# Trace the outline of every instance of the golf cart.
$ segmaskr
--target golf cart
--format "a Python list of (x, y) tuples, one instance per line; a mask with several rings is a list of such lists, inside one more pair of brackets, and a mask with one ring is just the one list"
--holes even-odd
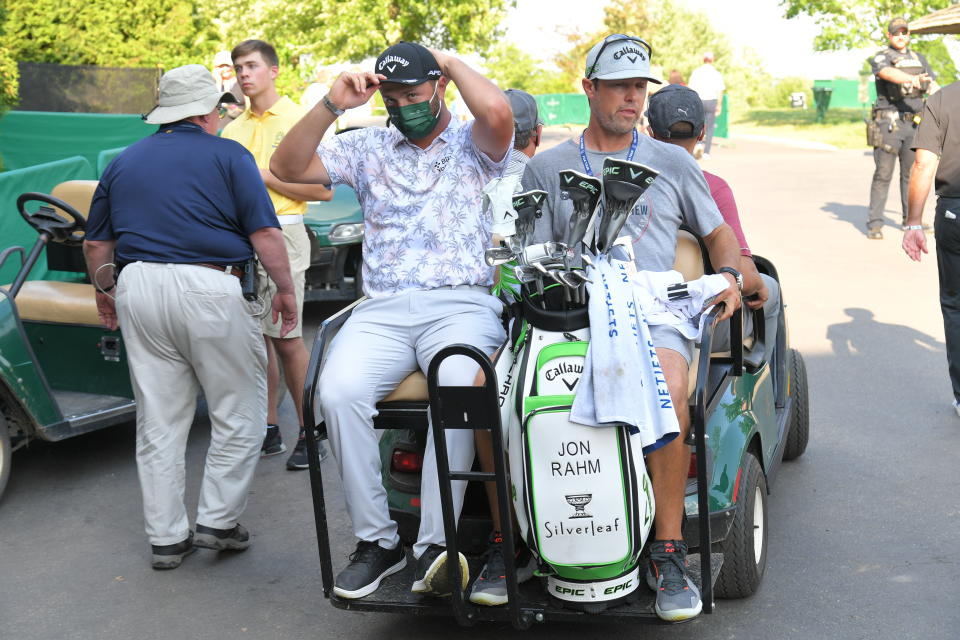
[[(1, 496), (10, 474), (12, 452), (36, 438), (56, 441), (135, 419), (135, 406), (120, 332), (103, 329), (96, 310), (94, 286), (87, 280), (81, 246), (85, 221), (97, 181), (77, 180), (58, 184), (50, 194), (24, 193), (16, 200), (20, 216), (39, 233), (37, 241), (30, 250), (13, 246), (0, 253), (0, 265), (19, 257), (21, 266), (14, 282), (0, 286), (0, 492)], [(48, 269), (69, 272), (75, 276), (71, 281), (26, 279), (45, 247)]]
[[(763, 311), (754, 312), (753, 335), (742, 335), (742, 309), (730, 319), (730, 352), (711, 353), (717, 309), (710, 313), (690, 369), (689, 390), (692, 454), (686, 494), (684, 536), (693, 553), (688, 556), (691, 578), (700, 583), (704, 612), (712, 613), (715, 598), (747, 597), (758, 588), (767, 562), (767, 498), (781, 461), (802, 455), (808, 440), (808, 403), (805, 365), (799, 353), (789, 347), (784, 309), (781, 301), (776, 345), (765, 345)], [(519, 488), (514, 458), (507, 461), (501, 437), (501, 363), (506, 354), (527, 348), (530, 328), (553, 307), (566, 310), (561, 322), (585, 315), (580, 281), (569, 276), (564, 249), (538, 247), (534, 252), (521, 240), (518, 251), (540, 257), (520, 262), (517, 278), (524, 283), (521, 315), (515, 316), (512, 336), (496, 364), (474, 348), (458, 344), (440, 351), (426, 373), (414, 372), (377, 406), (374, 427), (385, 431), (380, 439), (381, 477), (403, 544), (412, 545), (418, 532), (420, 475), (425, 447), (435, 445), (448, 553), (465, 552), (472, 576), (478, 575), (491, 523), (482, 481), (496, 481), (501, 521), (510, 523)], [(504, 621), (521, 630), (544, 621), (591, 621), (598, 618), (659, 624), (653, 593), (640, 586), (614, 606), (573, 606), (546, 588), (550, 575), (517, 584), (514, 562), (515, 536), (507, 526), (503, 532), (508, 604), (498, 607), (475, 606), (456, 588), (449, 599), (428, 598), (410, 592), (415, 562), (383, 581), (379, 589), (364, 598), (346, 599), (332, 592), (336, 568), (332, 557), (322, 469), (317, 461), (317, 442), (327, 436), (324, 423), (315, 424), (314, 400), (325, 352), (336, 333), (361, 300), (324, 322), (314, 344), (303, 399), (323, 593), (335, 607), (350, 610), (453, 616), (463, 626), (482, 621)], [(495, 472), (448, 468), (443, 436), (427, 442), (428, 410), (437, 435), (449, 428), (490, 429), (494, 440)], [(687, 229), (679, 233), (674, 267), (688, 282), (712, 271), (703, 242)], [(444, 358), (471, 356), (485, 376), (485, 385), (476, 387), (439, 386), (436, 374)], [(450, 480), (470, 480), (459, 522), (453, 516)], [(517, 196), (518, 231), (526, 216), (521, 210), (537, 198)], [(570, 506), (580, 512), (591, 494), (565, 496)], [(779, 280), (773, 264), (757, 256), (758, 270)], [(449, 564), (451, 584), (460, 584), (458, 562)], [(581, 330), (581, 325), (573, 324), (552, 329), (565, 335)], [(524, 539), (530, 546), (542, 543), (528, 535)], [(596, 595), (601, 600), (616, 586)], [(606, 235), (616, 239), (618, 228)]]

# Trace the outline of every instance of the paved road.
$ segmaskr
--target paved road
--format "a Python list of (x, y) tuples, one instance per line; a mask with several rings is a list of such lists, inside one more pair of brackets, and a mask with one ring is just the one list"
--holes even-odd
[[(950, 409), (933, 259), (911, 265), (899, 249), (898, 213), (890, 212), (886, 240), (869, 242), (862, 231), (872, 161), (865, 153), (796, 150), (751, 142), (720, 148), (704, 166), (728, 178), (737, 196), (751, 246), (778, 265), (789, 310), (791, 340), (807, 359), (812, 396), (810, 449), (799, 461), (785, 465), (771, 496), (769, 563), (760, 593), (744, 601), (720, 601), (716, 614), (681, 627), (636, 630), (651, 638), (953, 638), (960, 627), (954, 548), (960, 521), (957, 495), (960, 421)], [(319, 595), (319, 575), (306, 474), (285, 471), (282, 458), (262, 461), (244, 523), (252, 530), (254, 545), (246, 554), (222, 558), (201, 550), (176, 571), (159, 573), (148, 568), (148, 546), (143, 536), (131, 428), (121, 427), (54, 445), (38, 444), (15, 454), (13, 476), (0, 509), (0, 637), (29, 639), (82, 638), (381, 638), (400, 639), (521, 637), (501, 624), (459, 632), (451, 621), (344, 612), (332, 609)], [(621, 627), (597, 623), (588, 627), (547, 626), (524, 634), (528, 638), (592, 638), (624, 633)], [(199, 422), (188, 449), (188, 499), (194, 504), (208, 429)], [(336, 553), (342, 558), (353, 544), (337, 499)], [(284, 410), (283, 436), (292, 441), (295, 429), (289, 400)], [(330, 309), (312, 308), (308, 320), (314, 326)]]

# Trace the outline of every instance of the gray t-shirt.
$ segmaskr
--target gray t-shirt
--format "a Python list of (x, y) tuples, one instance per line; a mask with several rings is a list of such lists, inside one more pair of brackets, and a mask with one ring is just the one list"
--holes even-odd
[[(641, 134), (633, 161), (657, 170), (660, 174), (634, 207), (621, 235), (631, 235), (636, 266), (640, 270), (666, 271), (673, 268), (678, 228), (685, 223), (701, 236), (706, 236), (724, 222), (711, 195), (701, 170), (690, 154), (678, 146), (659, 142)], [(561, 198), (558, 172), (567, 168), (586, 173), (579, 154), (579, 136), (534, 156), (528, 164), (523, 180), (525, 190), (540, 189), (548, 192), (547, 204), (542, 218), (538, 220), (534, 236), (536, 242), (562, 241), (573, 209), (570, 201)], [(597, 152), (587, 149), (588, 160), (595, 175), (601, 173), (604, 157), (626, 158), (629, 147), (615, 152)]]

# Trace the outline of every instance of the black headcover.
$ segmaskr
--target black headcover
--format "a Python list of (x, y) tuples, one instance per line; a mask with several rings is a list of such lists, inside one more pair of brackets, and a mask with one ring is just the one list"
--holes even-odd
[(601, 253), (606, 251), (613, 245), (624, 226), (631, 211), (640, 197), (653, 182), (660, 173), (639, 163), (607, 157), (603, 163), (604, 213), (600, 222), (597, 248)]
[(602, 184), (599, 179), (573, 170), (564, 170), (559, 172), (560, 186), (561, 191), (572, 201), (574, 211), (568, 223), (565, 244), (572, 249), (582, 241), (593, 228), (595, 217), (602, 194)]

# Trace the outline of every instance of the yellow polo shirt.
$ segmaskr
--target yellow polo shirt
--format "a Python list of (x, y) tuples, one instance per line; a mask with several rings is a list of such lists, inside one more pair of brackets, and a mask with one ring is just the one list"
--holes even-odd
[[(238, 142), (252, 153), (259, 168), (268, 169), (272, 154), (286, 134), (305, 113), (305, 109), (284, 96), (260, 116), (255, 115), (249, 107), (222, 131), (221, 136)], [(278, 216), (289, 215), (302, 215), (306, 213), (307, 207), (306, 202), (292, 199), (278, 193), (268, 187), (268, 193), (273, 203)]]

